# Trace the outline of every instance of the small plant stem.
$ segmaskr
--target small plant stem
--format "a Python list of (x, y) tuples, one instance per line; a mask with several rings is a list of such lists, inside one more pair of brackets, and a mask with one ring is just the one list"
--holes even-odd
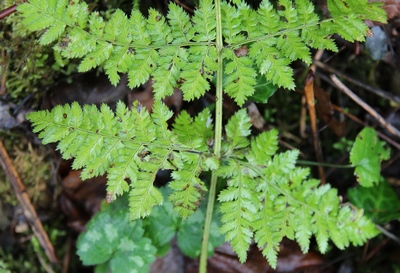
[[(215, 126), (214, 149), (214, 154), (219, 160), (220, 156), (222, 137), (222, 124), (223, 92), (222, 80), (223, 76), (222, 51), (223, 49), (222, 33), (221, 12), (220, 0), (215, 0), (216, 18), (216, 45), (218, 57), (218, 68), (216, 78), (216, 101)], [(216, 194), (216, 189), (218, 177), (214, 170), (212, 174), (210, 185), (208, 200), (206, 215), (200, 259), (199, 272), (202, 273), (206, 273), (207, 271), (208, 245), (213, 211)]]
[(301, 160), (297, 160), (297, 163), (303, 165), (321, 166), (327, 167), (338, 168), (354, 168), (354, 166), (350, 164), (348, 165), (342, 165), (326, 163), (319, 162), (307, 161)]

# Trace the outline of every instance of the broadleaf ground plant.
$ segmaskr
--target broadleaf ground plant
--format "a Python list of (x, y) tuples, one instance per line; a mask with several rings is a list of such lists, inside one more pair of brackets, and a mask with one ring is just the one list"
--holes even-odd
[[(295, 88), (291, 63), (296, 60), (311, 64), (311, 48), (338, 51), (331, 35), (338, 34), (348, 41), (364, 41), (369, 28), (362, 22), (366, 19), (385, 22), (385, 13), (377, 3), (370, 3), (366, 0), (327, 0), (330, 18), (320, 18), (310, 0), (281, 0), (272, 2), (263, 0), (255, 10), (243, 1), (201, 0), (193, 15), (189, 15), (178, 5), (171, 3), (166, 17), (151, 8), (145, 18), (136, 8), (128, 15), (117, 9), (107, 21), (97, 12), (90, 12), (87, 4), (76, 0), (33, 0), (18, 7), (27, 28), (32, 31), (44, 31), (38, 42), (43, 45), (54, 44), (54, 49), (64, 58), (80, 58), (79, 72), (84, 72), (100, 66), (113, 84), (117, 84), (122, 73), (128, 74), (129, 87), (137, 87), (153, 78), (155, 103), (151, 112), (136, 103), (130, 108), (120, 102), (114, 112), (105, 104), (99, 108), (90, 105), (80, 106), (76, 103), (56, 107), (50, 111), (32, 112), (28, 117), (44, 144), (58, 142), (58, 149), (66, 159), (74, 158), (73, 169), (83, 169), (82, 179), (107, 174), (107, 195), (113, 200), (125, 193), (129, 193), (129, 216), (132, 221), (149, 216), (155, 206), (160, 206), (167, 200), (180, 217), (187, 218), (195, 213), (208, 192), (208, 198), (200, 263), (200, 272), (205, 272), (213, 210), (215, 201), (220, 204), (221, 224), (220, 231), (231, 244), (241, 262), (245, 262), (250, 243), (254, 240), (272, 266), (276, 267), (279, 244), (284, 237), (297, 241), (303, 252), (307, 252), (313, 234), (321, 252), (327, 251), (329, 238), (340, 250), (351, 244), (360, 245), (378, 233), (373, 223), (354, 207), (341, 203), (336, 190), (328, 184), (320, 186), (318, 180), (309, 178), (310, 169), (295, 166), (299, 153), (295, 150), (278, 153), (278, 133), (275, 129), (252, 137), (250, 118), (244, 108), (231, 117), (223, 129), (222, 103), (224, 94), (230, 97), (240, 106), (253, 95), (260, 75), (275, 86), (290, 89)], [(201, 97), (214, 86), (216, 101), (214, 117), (207, 108), (194, 117), (182, 111), (170, 128), (167, 122), (174, 114), (160, 101), (179, 87), (186, 102)], [(171, 170), (170, 194), (166, 197), (153, 184), (158, 170)], [(359, 153), (356, 148), (352, 154), (352, 164), (362, 172), (363, 158), (370, 153)], [(217, 194), (216, 189), (218, 179), (226, 181), (227, 186)], [(199, 176), (204, 172), (211, 172), (210, 182), (206, 184)], [(376, 161), (383, 160), (382, 156), (376, 155)]]

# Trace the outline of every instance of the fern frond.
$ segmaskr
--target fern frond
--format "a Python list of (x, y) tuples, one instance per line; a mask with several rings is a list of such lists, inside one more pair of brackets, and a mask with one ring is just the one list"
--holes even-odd
[[(298, 151), (288, 151), (277, 155), (277, 130), (264, 132), (248, 142), (244, 141), (245, 133), (240, 133), (249, 121), (241, 118), (244, 113), (242, 109), (230, 119), (227, 126), (227, 139), (234, 139), (243, 140), (235, 155), (230, 154), (228, 150), (223, 149), (222, 163), (217, 172), (220, 176), (227, 178), (228, 187), (220, 193), (218, 199), (221, 203), (222, 223), (221, 231), (237, 253), (241, 261), (245, 261), (249, 243), (254, 235), (255, 241), (271, 265), (275, 268), (280, 243), (284, 237), (297, 241), (302, 251), (307, 252), (309, 248), (311, 238), (314, 234), (321, 251), (326, 252), (329, 238), (339, 248), (347, 247), (350, 243), (357, 245), (376, 235), (377, 231), (373, 223), (362, 215), (362, 210), (353, 209), (348, 205), (341, 205), (336, 189), (332, 189), (329, 185), (318, 186), (320, 181), (313, 179), (308, 179), (309, 169), (299, 168), (295, 166), (299, 153)], [(347, 230), (342, 235), (343, 228)]]
[(251, 8), (245, 2), (241, 1), (241, 2), (237, 7), (241, 20), (243, 23), (241, 26), (241, 30), (242, 32), (246, 32), (246, 37), (253, 38), (251, 37), (256, 37), (262, 35), (262, 31), (260, 29), (260, 22), (256, 19), (258, 19), (257, 12)]
[(255, 138), (251, 141), (251, 148), (246, 157), (249, 163), (261, 165), (266, 165), (274, 154), (275, 154), (278, 149), (277, 141), (278, 139), (278, 130), (274, 129), (267, 132), (264, 132), (260, 134)]
[[(36, 6), (23, 5), (18, 8), (20, 12), (23, 12), (24, 16), (23, 22), (27, 27), (30, 31), (36, 31), (40, 30), (47, 29), (40, 39), (39, 42), (43, 45), (49, 44), (56, 40), (61, 36), (65, 29), (67, 25), (65, 22), (60, 21), (56, 21), (54, 17), (48, 16), (47, 17), (47, 13), (52, 13), (56, 14), (61, 17), (63, 17), (65, 12), (65, 8), (68, 3), (68, 0), (64, 0), (60, 1), (39, 1)], [(83, 4), (83, 8), (84, 6), (87, 4)]]
[[(278, 0), (280, 8), (278, 12), (269, 1), (263, 0), (256, 12), (242, 1), (222, 2), (221, 8), (222, 34), (226, 47), (219, 53), (216, 48), (216, 25), (215, 8), (211, 0), (200, 1), (199, 7), (191, 18), (182, 8), (175, 4), (170, 4), (166, 18), (152, 8), (146, 20), (136, 9), (129, 17), (119, 10), (114, 11), (107, 23), (97, 12), (89, 13), (87, 4), (76, 1), (70, 6), (66, 0), (58, 1), (33, 0), (17, 7), (24, 17), (24, 22), (31, 31), (46, 30), (40, 39), (40, 44), (49, 44), (55, 41), (61, 41), (56, 48), (64, 58), (82, 58), (79, 71), (86, 71), (102, 65), (112, 84), (117, 84), (121, 73), (128, 73), (129, 87), (136, 87), (144, 83), (152, 76), (154, 80), (155, 98), (163, 98), (173, 93), (174, 88), (180, 87), (185, 100), (192, 100), (201, 96), (210, 89), (210, 83), (217, 69), (217, 55), (222, 53), (225, 63), (225, 92), (241, 105), (254, 91), (256, 70), (265, 75), (267, 80), (278, 86), (290, 89), (295, 88), (290, 66), (291, 62), (299, 59), (310, 65), (310, 48), (327, 48), (333, 50), (338, 50), (330, 37), (336, 33), (351, 41), (357, 40), (363, 41), (367, 32), (367, 27), (362, 20), (367, 18), (378, 21), (385, 21), (384, 11), (375, 3), (371, 4), (367, 1), (343, 0), (328, 0), (328, 6), (333, 18), (320, 20), (310, 0)], [(236, 54), (243, 47), (249, 47), (249, 52)]]
[(134, 56), (134, 60), (131, 64), (128, 69), (128, 78), (129, 82), (128, 85), (131, 89), (145, 83), (149, 79), (151, 74), (152, 74), (156, 67), (156, 63), (159, 58), (159, 53), (154, 49), (144, 49), (140, 50), (137, 50)]
[[(76, 102), (71, 105), (57, 106), (51, 111), (42, 111), (31, 113), (28, 117), (35, 127), (34, 132), (38, 132), (44, 143), (59, 142), (57, 149), (62, 153), (64, 158), (74, 158), (73, 169), (83, 168), (82, 178), (85, 179), (107, 173), (107, 191), (115, 197), (130, 190), (130, 210), (132, 219), (140, 218), (148, 215), (152, 207), (163, 202), (162, 195), (153, 185), (158, 170), (174, 170), (172, 175), (176, 180), (170, 184), (175, 191), (170, 198), (181, 215), (187, 217), (196, 209), (195, 203), (199, 203), (206, 191), (204, 184), (198, 177), (201, 171), (218, 167), (212, 154), (208, 152), (207, 140), (213, 133), (209, 112), (205, 111), (193, 120), (181, 118), (175, 126), (173, 131), (169, 130), (167, 120), (172, 117), (172, 112), (160, 102), (154, 103), (152, 115), (147, 110), (137, 103), (133, 104), (133, 110), (129, 110), (123, 103), (118, 102), (115, 113), (104, 103), (99, 109), (95, 106), (85, 106), (81, 108)], [(178, 128), (189, 128), (192, 123), (196, 129), (192, 135), (193, 139), (197, 138), (194, 142), (190, 139), (183, 137)], [(182, 114), (183, 118), (188, 115)]]

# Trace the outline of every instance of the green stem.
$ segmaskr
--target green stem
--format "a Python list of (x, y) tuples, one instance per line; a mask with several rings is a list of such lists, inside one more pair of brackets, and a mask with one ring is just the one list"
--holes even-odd
[[(214, 149), (214, 154), (219, 160), (220, 156), (222, 137), (222, 127), (223, 89), (222, 83), (223, 75), (222, 52), (223, 49), (222, 34), (221, 11), (220, 0), (215, 0), (216, 20), (216, 46), (218, 57), (218, 68), (216, 78), (216, 101), (215, 126)], [(216, 189), (218, 177), (214, 170), (212, 174), (209, 193), (203, 237), (200, 259), (199, 272), (202, 273), (206, 273), (207, 269), (208, 245), (213, 211), (216, 195)]]
[(348, 165), (331, 164), (329, 163), (315, 162), (311, 161), (297, 160), (297, 164), (305, 165), (316, 166), (320, 166), (336, 168), (354, 168), (354, 166), (350, 164)]

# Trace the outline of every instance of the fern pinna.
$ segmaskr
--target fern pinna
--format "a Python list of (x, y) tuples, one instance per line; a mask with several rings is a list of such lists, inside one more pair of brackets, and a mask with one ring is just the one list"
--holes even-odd
[[(293, 151), (277, 154), (277, 132), (273, 130), (250, 138), (250, 121), (245, 110), (238, 111), (225, 126), (225, 141), (222, 143), (222, 91), (241, 105), (254, 93), (257, 75), (262, 74), (276, 86), (291, 89), (295, 87), (290, 63), (299, 59), (308, 64), (312, 63), (310, 48), (325, 48), (336, 51), (337, 47), (330, 37), (336, 33), (349, 41), (363, 41), (369, 30), (362, 20), (368, 19), (384, 22), (387, 18), (378, 3), (370, 3), (366, 0), (327, 0), (331, 18), (322, 19), (318, 16), (310, 0), (279, 0), (276, 5), (264, 0), (255, 11), (243, 1), (201, 0), (192, 17), (176, 4), (171, 3), (166, 18), (151, 8), (147, 19), (136, 9), (128, 16), (117, 9), (106, 22), (97, 12), (90, 12), (86, 3), (75, 0), (32, 0), (17, 7), (27, 27), (33, 31), (44, 31), (39, 40), (42, 45), (55, 44), (54, 49), (65, 58), (81, 58), (79, 71), (83, 72), (101, 66), (113, 84), (117, 84), (121, 73), (128, 73), (129, 87), (137, 87), (152, 77), (156, 102), (151, 114), (136, 103), (131, 110), (120, 102), (114, 114), (105, 104), (99, 110), (94, 106), (81, 107), (77, 104), (58, 106), (52, 110), (33, 113), (28, 117), (44, 143), (59, 142), (58, 147), (64, 158), (75, 157), (73, 168), (83, 168), (82, 177), (86, 178), (107, 173), (108, 191), (114, 198), (126, 191), (130, 191), (130, 214), (132, 219), (148, 216), (153, 206), (163, 203), (162, 195), (152, 184), (159, 169), (173, 169), (171, 187), (173, 191), (169, 198), (181, 216), (188, 217), (197, 207), (208, 189), (199, 177), (201, 172), (211, 170), (213, 174), (210, 189), (210, 200), (215, 200), (213, 195), (218, 176), (226, 179), (227, 187), (218, 195), (222, 216), (222, 232), (238, 254), (242, 263), (246, 258), (246, 252), (253, 237), (272, 266), (276, 266), (278, 244), (284, 236), (298, 241), (303, 251), (307, 251), (313, 233), (322, 252), (326, 250), (329, 237), (340, 249), (352, 243), (358, 245), (377, 234), (373, 224), (363, 216), (361, 211), (347, 205), (341, 205), (336, 190), (327, 185), (318, 186), (318, 181), (308, 178), (309, 170), (295, 167), (298, 151)], [(215, 83), (217, 99), (216, 105), (215, 128), (209, 111), (205, 110), (194, 119), (184, 112), (176, 119), (172, 129), (168, 129), (167, 120), (173, 115), (159, 100), (173, 93), (174, 88), (178, 87), (182, 90), (184, 101), (202, 97), (210, 88), (211, 82)], [(214, 140), (213, 150), (208, 144)]]

